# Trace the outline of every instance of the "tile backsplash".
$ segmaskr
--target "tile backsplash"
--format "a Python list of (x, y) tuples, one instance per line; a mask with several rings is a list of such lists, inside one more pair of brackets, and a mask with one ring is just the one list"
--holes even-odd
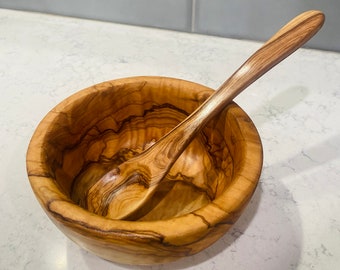
[(322, 30), (308, 43), (308, 47), (329, 50), (340, 51), (340, 0), (297, 0), (293, 1), (281, 0), (163, 0), (32, 0), (28, 1), (20, 0), (0, 0), (0, 8), (18, 9), (91, 19), (109, 21), (120, 23), (138, 25), (211, 35), (216, 35), (226, 37), (264, 41), (268, 38), (285, 23), (298, 14), (308, 9), (320, 9), (326, 14), (326, 22)]
[(198, 33), (244, 39), (248, 39), (264, 41), (266, 40), (281, 27), (298, 14), (308, 10), (314, 9), (323, 11), (326, 16), (326, 21), (319, 33), (308, 42), (307, 46), (320, 49), (340, 51), (340, 0), (296, 0), (292, 1), (282, 0), (222, 0), (214, 0), (210, 1), (204, 0), (196, 0), (195, 7), (195, 24), (193, 28)]

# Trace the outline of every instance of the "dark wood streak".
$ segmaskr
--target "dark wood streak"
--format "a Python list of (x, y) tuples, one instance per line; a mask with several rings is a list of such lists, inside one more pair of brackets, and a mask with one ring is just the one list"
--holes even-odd
[[(66, 217), (57, 212), (54, 211), (51, 205), (58, 202), (58, 200), (52, 200), (47, 204), (50, 212), (59, 220), (63, 222), (63, 224), (67, 223), (74, 228), (78, 225), (82, 228), (87, 228), (91, 233), (95, 232), (99, 233), (98, 238), (109, 239), (115, 240), (119, 244), (114, 248), (117, 250), (123, 250), (124, 252), (134, 254), (134, 252), (127, 250), (119, 245), (120, 239), (124, 239), (124, 242), (131, 241), (131, 243), (146, 243), (162, 251), (171, 252), (171, 256), (179, 257), (188, 256), (192, 255), (193, 250), (191, 246), (201, 242), (206, 237), (203, 235), (192, 243), (182, 246), (175, 245), (168, 242), (164, 241), (164, 236), (160, 234), (156, 233), (152, 231), (140, 231), (118, 230), (104, 230), (97, 227), (92, 226), (85, 222), (83, 222)], [(213, 228), (207, 220), (202, 216), (195, 213), (191, 213), (196, 217), (200, 218), (204, 224), (206, 224), (208, 229)], [(227, 225), (232, 225), (231, 221), (225, 221), (213, 226), (215, 227)], [(159, 252), (153, 255), (161, 258), (169, 255)], [(85, 236), (88, 234), (79, 229), (79, 232)]]
[(210, 223), (204, 218), (205, 217), (194, 212), (190, 213), (195, 216), (200, 218), (201, 220), (202, 218), (203, 223), (207, 225), (208, 228), (211, 228), (212, 227)]
[[(159, 110), (167, 108), (178, 112), (186, 116), (190, 113), (175, 106), (170, 104), (165, 103), (158, 105), (154, 105), (149, 109), (144, 110), (141, 115), (130, 115), (126, 118), (121, 121), (116, 129), (110, 128), (100, 132), (98, 135), (94, 135), (90, 137), (97, 138), (104, 137), (108, 133), (112, 132), (116, 134), (120, 133), (126, 124), (130, 123), (136, 119), (144, 119), (146, 115), (150, 113), (155, 112)], [(82, 132), (80, 138), (77, 132), (73, 133), (68, 127), (72, 126), (72, 124), (66, 126), (59, 124), (64, 122), (58, 117), (52, 125), (56, 127), (55, 130), (56, 130), (53, 134), (49, 134), (50, 137), (56, 139), (54, 134), (57, 134), (61, 132), (72, 135), (79, 137), (79, 138), (78, 140), (68, 146), (63, 146), (64, 151), (69, 151), (73, 150), (79, 146), (84, 139), (93, 129), (100, 130), (96, 125), (96, 124), (89, 126), (86, 130)], [(52, 140), (48, 142), (55, 147), (58, 146), (58, 140)], [(143, 106), (147, 103), (136, 103), (134, 104), (129, 104), (132, 106)], [(106, 115), (105, 117), (99, 118), (98, 122), (104, 121), (103, 120), (108, 117), (112, 117), (110, 115)], [(78, 118), (75, 116), (70, 118), (72, 123), (72, 119)]]
[(78, 225), (84, 228), (88, 229), (92, 231), (99, 232), (101, 237), (117, 238), (117, 239), (121, 238), (125, 238), (140, 242), (155, 241), (162, 244), (164, 240), (164, 236), (151, 231), (141, 231), (117, 230), (113, 229), (109, 230), (104, 230), (99, 227), (92, 226), (85, 222), (66, 217), (58, 212), (54, 211), (52, 205), (59, 202), (65, 202), (63, 201), (55, 199), (47, 202), (47, 207), (50, 213), (52, 213), (57, 218), (62, 221), (66, 221), (69, 225), (73, 227), (76, 225)]
[[(75, 229), (80, 228), (77, 231), (86, 237), (90, 233), (96, 233), (99, 242), (102, 238), (106, 241), (110, 239), (114, 241), (110, 243), (112, 244), (116, 250), (122, 250), (127, 253), (136, 254), (132, 251), (130, 251), (122, 246), (120, 246), (120, 241), (129, 242), (134, 245), (137, 243), (143, 244), (147, 244), (152, 246), (160, 251), (171, 252), (171, 256), (179, 257), (188, 256), (192, 254), (192, 249), (190, 245), (180, 246), (172, 244), (168, 242), (164, 241), (164, 236), (155, 232), (151, 231), (139, 230), (141, 231), (118, 230), (114, 229), (104, 230), (98, 227), (92, 226), (87, 223), (67, 217), (53, 210), (52, 204), (58, 203), (58, 200), (52, 200), (47, 203), (47, 208), (51, 214), (65, 226), (69, 226)], [(152, 255), (162, 258), (170, 255), (167, 253), (157, 252), (159, 253)], [(201, 241), (204, 237), (201, 238), (196, 241)], [(85, 232), (83, 230), (84, 228), (89, 231)]]
[[(90, 135), (92, 130), (101, 130), (95, 125), (90, 127), (86, 129), (79, 138), (79, 139), (66, 146), (64, 146), (62, 150), (61, 159), (59, 160), (54, 159), (53, 172), (58, 168), (62, 168), (63, 164), (63, 158), (68, 154), (66, 153), (71, 152), (76, 149), (84, 143), (89, 144), (93, 141), (94, 143), (100, 140), (106, 136), (110, 133), (119, 134), (126, 125), (130, 123), (137, 119), (143, 119), (147, 115), (153, 112), (156, 112), (165, 108), (173, 110), (181, 114), (185, 115), (189, 114), (186, 111), (179, 108), (170, 104), (165, 103), (160, 105), (153, 105), (150, 109), (144, 110), (142, 115), (131, 115), (119, 122), (117, 128), (108, 128), (100, 133), (94, 135)], [(51, 134), (47, 135), (52, 138), (48, 143), (50, 145), (46, 151), (46, 158), (49, 159), (49, 153), (51, 148), (59, 149), (62, 142), (58, 143), (58, 136), (53, 135), (58, 133), (67, 134), (74, 134), (67, 127), (55, 123), (63, 122), (58, 117), (53, 124), (54, 128)], [(99, 122), (103, 121), (106, 117), (107, 118), (112, 116), (108, 115), (98, 121)], [(133, 106), (143, 106), (143, 102), (139, 104), (133, 104)], [(88, 161), (89, 164), (94, 161)], [(83, 173), (80, 170), (79, 174)], [(83, 165), (86, 167), (86, 164)]]

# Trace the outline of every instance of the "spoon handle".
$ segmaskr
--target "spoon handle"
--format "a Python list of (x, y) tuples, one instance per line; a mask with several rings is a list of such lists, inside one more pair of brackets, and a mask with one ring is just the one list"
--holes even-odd
[(213, 116), (217, 114), (241, 92), (248, 86), (304, 44), (317, 33), (322, 26), (324, 21), (324, 14), (319, 11), (307, 11), (298, 16), (283, 27), (275, 34), (258, 50), (228, 79), (223, 83), (214, 95), (210, 96), (203, 104), (186, 119), (169, 133), (161, 139), (155, 145), (158, 151), (152, 151), (153, 146), (145, 152), (145, 157), (149, 160), (157, 161), (157, 166), (154, 166), (155, 171), (151, 174), (158, 175), (165, 175), (179, 156), (191, 141), (198, 131), (200, 131)]
[(92, 186), (88, 193), (87, 204), (89, 210), (112, 218), (135, 218), (135, 214), (156, 189), (160, 181), (166, 176), (173, 164), (199, 131), (204, 127), (211, 118), (223, 110), (239, 93), (269, 70), (304, 44), (323, 26), (324, 16), (320, 11), (308, 11), (298, 16), (282, 28), (257, 51), (212, 95), (186, 119), (160, 140), (141, 154), (124, 162), (104, 176)]

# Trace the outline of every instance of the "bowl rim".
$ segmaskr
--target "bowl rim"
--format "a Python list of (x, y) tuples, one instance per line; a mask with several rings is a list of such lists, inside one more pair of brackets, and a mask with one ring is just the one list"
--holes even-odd
[[(132, 232), (137, 237), (145, 238), (162, 237), (164, 243), (171, 240), (172, 243), (180, 242), (183, 235), (195, 237), (203, 237), (210, 228), (227, 223), (233, 224), (253, 194), (259, 181), (263, 162), (263, 152), (261, 140), (255, 125), (247, 114), (234, 102), (238, 113), (247, 118), (248, 124), (239, 128), (245, 129), (244, 136), (244, 157), (240, 171), (228, 187), (212, 202), (196, 210), (185, 215), (164, 220), (144, 221), (136, 221), (114, 220), (91, 213), (79, 206), (59, 190), (52, 177), (46, 173), (41, 147), (47, 132), (46, 125), (51, 124), (58, 113), (67, 105), (95, 91), (100, 91), (108, 85), (117, 85), (142, 81), (155, 81), (164, 80), (179, 81), (192, 87), (209, 92), (215, 92), (211, 88), (189, 81), (175, 78), (160, 76), (135, 76), (111, 80), (99, 83), (79, 91), (66, 98), (48, 112), (38, 125), (29, 144), (26, 156), (26, 167), (29, 180), (34, 193), (42, 207), (53, 222), (59, 227), (59, 225), (77, 227), (79, 231), (89, 232), (93, 235), (111, 237), (127, 237)], [(250, 158), (255, 154), (257, 158), (256, 162)], [(251, 161), (253, 170), (249, 169)]]

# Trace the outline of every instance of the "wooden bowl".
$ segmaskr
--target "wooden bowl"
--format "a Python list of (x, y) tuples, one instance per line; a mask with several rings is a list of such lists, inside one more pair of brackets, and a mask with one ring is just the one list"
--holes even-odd
[(164, 182), (134, 220), (115, 220), (94, 214), (86, 209), (86, 195), (89, 188), (104, 174), (113, 167), (139, 153), (156, 141), (184, 119), (214, 91), (202, 85), (177, 79), (160, 77), (134, 77), (104, 82), (80, 91), (63, 101), (48, 113), (38, 126), (31, 140), (27, 154), (27, 171), (32, 188), (43, 209), (62, 232), (79, 245), (105, 259), (126, 264), (150, 264), (167, 262), (197, 253), (209, 246), (225, 234), (236, 221), (252, 195), (258, 182), (262, 166), (262, 146), (257, 130), (249, 117), (237, 104), (231, 103), (221, 114), (214, 118), (194, 140), (177, 161)]

